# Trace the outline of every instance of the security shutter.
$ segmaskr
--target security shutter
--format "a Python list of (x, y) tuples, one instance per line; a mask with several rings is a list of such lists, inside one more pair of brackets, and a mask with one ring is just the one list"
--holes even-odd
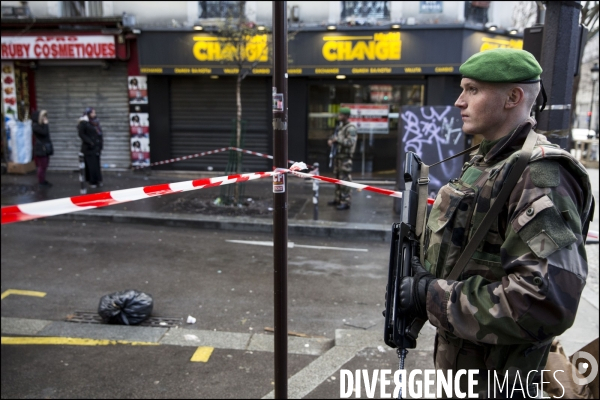
[[(171, 98), (171, 138), (172, 154), (173, 158), (229, 146), (235, 135), (234, 121), (236, 117), (235, 77), (222, 77), (218, 80), (201, 77), (173, 77), (170, 84)], [(268, 108), (269, 90), (267, 78), (258, 78), (248, 77), (242, 83), (242, 118), (245, 122), (245, 131), (243, 139), (243, 148), (269, 155), (270, 144), (272, 140), (272, 131)], [(174, 168), (180, 170), (206, 170), (210, 165), (216, 171), (225, 171), (228, 162), (229, 152), (225, 152), (175, 163)], [(251, 155), (243, 155), (242, 172), (257, 172), (267, 170), (271, 165), (271, 160)]]
[(99, 66), (40, 66), (36, 73), (36, 91), (38, 110), (48, 110), (50, 125), (50, 133), (54, 148), (54, 154), (50, 160), (49, 169), (73, 170), (78, 169), (78, 153), (82, 144), (77, 132), (78, 121), (87, 106), (95, 108), (103, 130), (104, 146), (101, 157), (103, 168), (122, 170), (130, 167), (131, 160), (129, 140), (128, 111), (127, 70), (125, 63), (113, 63), (107, 71)]

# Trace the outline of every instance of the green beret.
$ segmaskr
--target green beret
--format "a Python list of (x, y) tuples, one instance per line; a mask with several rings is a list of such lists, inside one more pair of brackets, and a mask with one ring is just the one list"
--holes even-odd
[(508, 48), (498, 48), (478, 53), (470, 57), (466, 62), (462, 64), (459, 70), (464, 77), (486, 82), (503, 83), (515, 83), (527, 81), (538, 81), (542, 72), (542, 68), (533, 55), (525, 50), (521, 50)]
[(350, 115), (351, 113), (351, 112), (350, 108), (346, 107), (341, 107), (339, 110), (339, 114), (341, 114)]

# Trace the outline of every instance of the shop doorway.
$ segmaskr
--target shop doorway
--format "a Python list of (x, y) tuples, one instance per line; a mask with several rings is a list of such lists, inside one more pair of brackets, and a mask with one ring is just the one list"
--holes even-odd
[(357, 121), (358, 129), (358, 140), (353, 159), (353, 178), (358, 179), (386, 179), (395, 180), (396, 176), (397, 143), (398, 137), (398, 117), (401, 106), (410, 105), (423, 105), (425, 84), (417, 82), (399, 84), (381, 83), (331, 82), (333, 83), (309, 84), (308, 143), (308, 163), (319, 162), (321, 174), (331, 175), (332, 170), (329, 166), (329, 148), (326, 140), (333, 134), (337, 121), (338, 112), (341, 104), (350, 105), (357, 109), (371, 105), (379, 105), (378, 111), (381, 115), (376, 124), (369, 123), (367, 119)]

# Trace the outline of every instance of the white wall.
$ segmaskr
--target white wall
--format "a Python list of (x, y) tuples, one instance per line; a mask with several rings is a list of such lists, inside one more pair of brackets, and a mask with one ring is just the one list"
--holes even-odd
[[(53, 16), (48, 13), (48, 3), (57, 3), (59, 2), (36, 1), (31, 1), (27, 3), (30, 9), (30, 10), (35, 17), (47, 18)], [(1, 1), (1, 6), (11, 6), (18, 7), (22, 6), (20, 1)]]
[(463, 14), (464, 16), (464, 1), (443, 1), (443, 13), (437, 14), (423, 14), (419, 13), (420, 7), (420, 1), (406, 1), (402, 3), (402, 19), (405, 20), (409, 18), (414, 18), (416, 24), (439, 24), (460, 23), (464, 21)]
[(113, 1), (113, 7), (114, 15), (118, 16), (124, 13), (136, 15), (136, 24), (142, 26), (173, 26), (172, 20), (175, 20), (177, 24), (183, 26), (188, 24), (188, 1)]
[(490, 22), (496, 24), (500, 28), (505, 29), (510, 28), (514, 26), (514, 24), (512, 16), (514, 8), (517, 6), (518, 2), (516, 1), (492, 1), (488, 13), (488, 18)]
[[(300, 22), (307, 24), (326, 24), (329, 18), (330, 1), (287, 1), (288, 17), (291, 17), (291, 10), (294, 5), (299, 7)], [(256, 1), (256, 23), (271, 26), (272, 24), (272, 1)]]
[[(105, 1), (103, 5), (105, 9), (104, 16), (118, 16), (124, 13), (135, 15), (137, 24), (141, 26), (190, 26), (197, 20), (198, 6), (198, 1)], [(419, 14), (419, 1), (391, 1), (391, 22), (405, 21), (410, 17), (414, 18), (417, 24), (433, 24), (460, 23), (464, 22), (464, 1), (443, 1), (443, 14)], [(329, 23), (338, 23), (340, 19), (341, 7), (341, 1), (288, 1), (288, 16), (292, 6), (299, 6), (300, 21), (306, 25), (323, 25)], [(512, 10), (518, 2), (514, 1), (492, 1), (488, 14), (490, 21), (504, 28), (512, 27)], [(248, 8), (249, 17), (259, 24), (272, 25), (272, 1), (248, 1)], [(34, 16), (42, 18), (60, 16), (61, 1), (30, 1), (29, 6)], [(20, 1), (1, 1), (2, 5), (20, 6)]]
[[(576, 113), (576, 117), (573, 123), (574, 127), (587, 129), (587, 113), (590, 109), (592, 92), (591, 69), (594, 64), (599, 62), (599, 37), (597, 33), (596, 36), (588, 41), (583, 57), (580, 72), (581, 76), (577, 96)], [(591, 129), (598, 129), (597, 123), (598, 119), (598, 110), (599, 100), (598, 95), (600, 82), (596, 82), (596, 86), (594, 92), (594, 105)]]

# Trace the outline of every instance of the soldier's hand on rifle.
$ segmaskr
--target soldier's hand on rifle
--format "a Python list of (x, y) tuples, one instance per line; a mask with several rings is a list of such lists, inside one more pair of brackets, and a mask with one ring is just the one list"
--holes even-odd
[(427, 292), (429, 286), (436, 278), (430, 273), (425, 270), (421, 264), (418, 257), (414, 256), (412, 259), (411, 265), (413, 273), (413, 277), (405, 277), (400, 284), (400, 307), (405, 311), (421, 319), (427, 320), (426, 304)]

